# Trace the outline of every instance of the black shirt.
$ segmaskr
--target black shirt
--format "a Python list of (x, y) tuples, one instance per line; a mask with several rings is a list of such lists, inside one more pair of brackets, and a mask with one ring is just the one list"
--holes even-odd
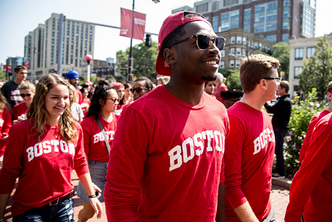
[(289, 123), (292, 107), (292, 105), (289, 94), (283, 96), (278, 98), (276, 103), (272, 106), (271, 106), (266, 103), (264, 106), (269, 113), (273, 113), (272, 124), (274, 128), (281, 128), (285, 129), (286, 127), (288, 130), (289, 126), (288, 123)]

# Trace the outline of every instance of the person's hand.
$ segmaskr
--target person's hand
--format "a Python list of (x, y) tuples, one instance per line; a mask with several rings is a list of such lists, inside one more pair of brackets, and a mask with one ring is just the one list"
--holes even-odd
[(8, 137), (8, 135), (4, 135), (1, 139), (2, 140), (6, 140)]
[(95, 190), (96, 191), (99, 193), (102, 193), (102, 191), (98, 186), (93, 183), (92, 182), (93, 187)]
[(99, 198), (94, 197), (96, 198), (90, 198), (90, 203), (92, 207), (93, 208), (95, 213), (97, 214), (97, 218), (100, 219), (102, 217), (103, 213), (102, 205), (101, 204), (99, 200), (97, 199)]

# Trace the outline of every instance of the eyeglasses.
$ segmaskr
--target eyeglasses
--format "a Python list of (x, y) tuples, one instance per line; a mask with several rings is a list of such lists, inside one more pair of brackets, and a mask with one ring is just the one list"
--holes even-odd
[(215, 44), (218, 49), (221, 50), (223, 49), (225, 45), (226, 39), (223, 37), (218, 36), (214, 38), (211, 38), (205, 35), (192, 35), (194, 36), (189, 36), (189, 37), (179, 41), (173, 44), (170, 48), (180, 43), (193, 38), (196, 38), (196, 44), (198, 48), (204, 50), (211, 46), (211, 42)]
[(132, 88), (130, 89), (131, 93), (134, 93), (135, 91), (139, 94), (142, 90), (146, 90), (149, 88), (143, 87), (139, 87), (137, 88)]
[[(282, 78), (283, 77), (265, 77), (267, 78), (263, 78), (261, 79), (269, 80), (273, 80), (278, 84), (281, 82)], [(259, 81), (258, 84), (260, 83)]]
[(119, 102), (119, 99), (117, 98), (106, 98), (106, 100), (111, 100), (113, 103), (118, 102)]
[(23, 98), (26, 97), (30, 97), (32, 95), (28, 93), (29, 94), (22, 94), (21, 92), (20, 96)]

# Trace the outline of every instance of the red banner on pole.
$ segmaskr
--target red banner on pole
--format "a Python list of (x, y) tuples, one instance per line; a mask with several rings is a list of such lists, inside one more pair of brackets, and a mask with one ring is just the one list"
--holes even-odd
[[(120, 36), (128, 37), (130, 38), (132, 37), (132, 33), (133, 11), (127, 9), (121, 8), (121, 19)], [(134, 32), (133, 37), (134, 39), (138, 39), (144, 41), (145, 26), (146, 18), (146, 14), (143, 14), (135, 11), (134, 14)]]
[(3, 65), (3, 72), (7, 72), (7, 65)]
[(12, 72), (12, 65), (7, 65), (7, 70), (8, 72)]

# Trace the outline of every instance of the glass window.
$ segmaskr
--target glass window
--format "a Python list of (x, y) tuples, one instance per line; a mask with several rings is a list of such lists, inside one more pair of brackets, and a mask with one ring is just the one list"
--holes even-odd
[(240, 65), (241, 60), (240, 62), (240, 60), (236, 60), (236, 67), (239, 67)]
[(244, 12), (244, 27), (242, 27), (250, 33), (251, 31), (251, 8), (247, 9), (245, 9)]
[(220, 61), (219, 67), (221, 68), (225, 68), (225, 61)]
[(222, 13), (221, 16), (221, 31), (224, 31), (229, 29), (230, 27), (229, 16), (229, 12), (225, 12), (227, 13)]
[(213, 16), (213, 20), (212, 25), (214, 32), (217, 33), (218, 31), (218, 18), (220, 17), (216, 16)]
[(267, 38), (266, 39), (273, 42), (276, 42), (276, 35), (269, 35), (265, 37)]
[(234, 67), (234, 60), (230, 60), (229, 63), (229, 67)]
[(231, 48), (229, 53), (230, 55), (234, 55), (235, 53), (235, 49), (233, 48)]
[(289, 0), (284, 0), (283, 3), (283, 29), (289, 29), (290, 27), (290, 7)]
[(231, 43), (230, 41), (231, 44), (235, 44), (235, 37), (231, 37)]
[(258, 5), (255, 6), (255, 11), (254, 32), (264, 32), (274, 30), (278, 29), (277, 28), (277, 11), (278, 13), (277, 1), (273, 1), (273, 2), (266, 3)]
[(254, 44), (254, 49), (258, 49), (258, 43), (256, 41)]
[(296, 48), (295, 51), (295, 60), (302, 60), (303, 58), (303, 48)]
[(239, 26), (239, 10), (234, 10), (236, 11), (231, 11), (230, 14), (230, 26), (231, 30), (233, 28), (238, 28)]
[(262, 50), (262, 43), (259, 43), (259, 50)]
[(246, 49), (242, 49), (242, 56), (246, 56)]
[(221, 53), (221, 57), (225, 57), (225, 50), (221, 50), (220, 53)]
[(239, 36), (236, 38), (237, 44), (241, 44), (242, 42), (242, 38), (243, 37)]
[(315, 48), (316, 47), (310, 47), (306, 49), (308, 50), (307, 51), (306, 56), (307, 58), (311, 56), (314, 56)]
[(287, 43), (289, 38), (289, 35), (287, 34), (282, 34), (282, 42), (283, 42)]
[(241, 48), (236, 48), (236, 55), (241, 55)]
[(246, 37), (243, 37), (243, 45), (246, 45)]
[(298, 76), (302, 70), (304, 68), (302, 67), (294, 67), (294, 78), (296, 79), (300, 78)]

